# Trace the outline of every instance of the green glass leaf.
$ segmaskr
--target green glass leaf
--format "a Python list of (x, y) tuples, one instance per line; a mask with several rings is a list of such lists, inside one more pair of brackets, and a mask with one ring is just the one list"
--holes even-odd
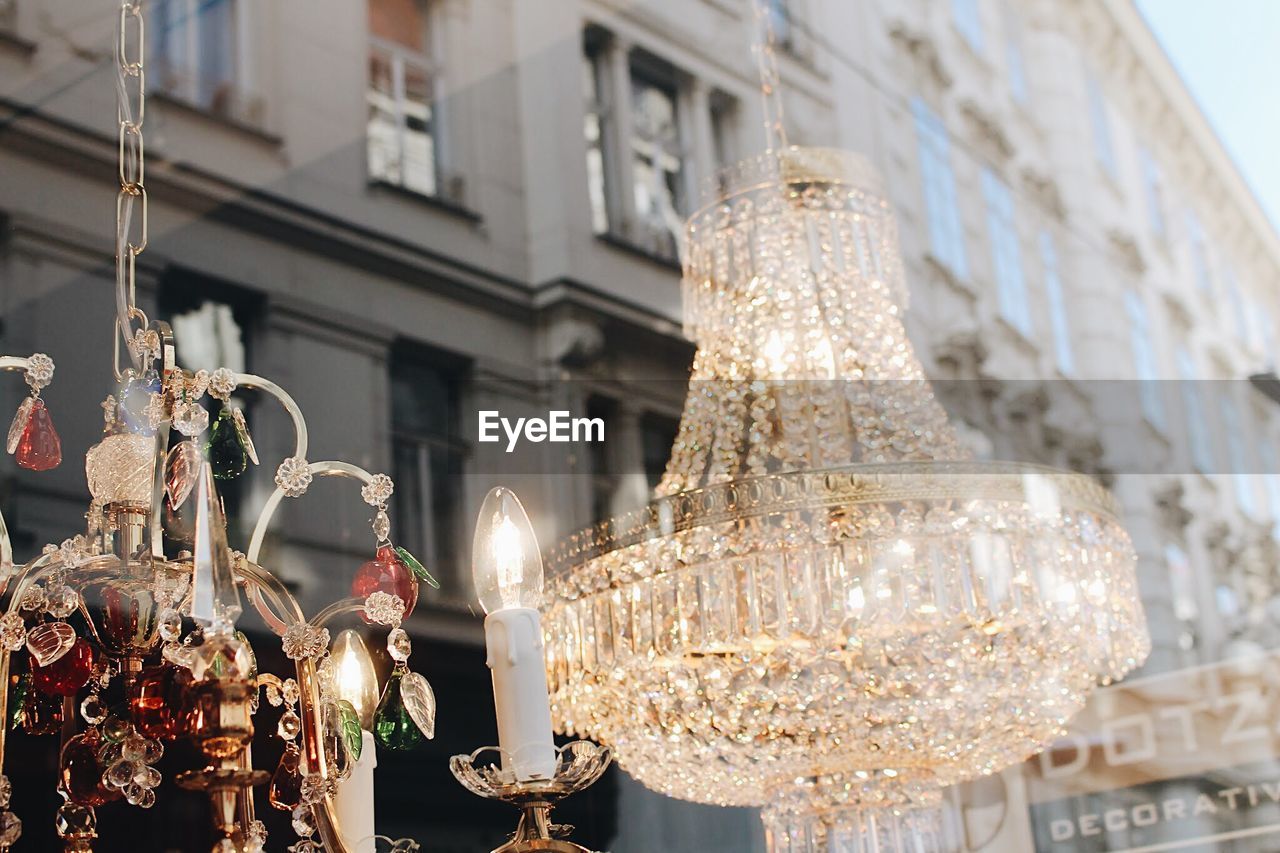
[(399, 546), (395, 546), (395, 551), (401, 560), (420, 580), (424, 581), (436, 589), (440, 589), (440, 584), (436, 580), (414, 556), (404, 548)]
[(244, 445), (231, 408), (223, 406), (211, 429), (209, 440), (205, 448), (208, 460), (213, 470), (214, 477), (219, 480), (230, 480), (239, 477), (248, 468), (249, 456)]
[(423, 742), (423, 734), (404, 705), (401, 688), (402, 672), (394, 670), (388, 681), (375, 715), (374, 724), (374, 734), (378, 742), (386, 748), (394, 750), (411, 750)]
[(353, 760), (358, 761), (361, 757), (363, 742), (363, 735), (360, 725), (359, 715), (354, 706), (350, 701), (344, 699), (337, 702), (340, 718), (341, 730), (348, 750)]

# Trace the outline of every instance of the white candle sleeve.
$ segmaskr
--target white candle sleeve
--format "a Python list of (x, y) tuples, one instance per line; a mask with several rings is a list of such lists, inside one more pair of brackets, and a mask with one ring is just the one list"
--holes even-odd
[(335, 806), (344, 842), (351, 853), (375, 853), (374, 772), (377, 762), (374, 736), (366, 731), (362, 733), (361, 758), (353, 764), (350, 775), (338, 783)]
[(510, 608), (494, 611), (485, 620), (487, 663), (491, 670), (499, 739), (505, 768), (512, 770), (520, 781), (554, 778), (556, 761), (544, 660), (541, 624), (538, 611), (530, 608)]

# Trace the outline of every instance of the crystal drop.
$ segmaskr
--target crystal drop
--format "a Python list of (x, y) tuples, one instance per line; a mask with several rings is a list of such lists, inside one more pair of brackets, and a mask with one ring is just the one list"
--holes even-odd
[(50, 470), (60, 464), (62, 456), (60, 440), (43, 400), (36, 399), (32, 406), (24, 429), (18, 442), (14, 455), (19, 466), (36, 471)]
[(375, 713), (374, 726), (374, 733), (379, 743), (386, 748), (396, 750), (411, 750), (422, 742), (423, 734), (405, 706), (402, 695), (402, 673), (394, 670), (387, 683), (381, 700)]
[[(353, 596), (362, 600), (367, 598), (371, 593), (379, 591), (398, 596), (405, 604), (404, 618), (408, 617), (412, 612), (416, 603), (418, 592), (418, 584), (413, 572), (403, 561), (392, 546), (386, 545), (378, 548), (375, 559), (366, 562), (358, 570), (352, 583), (351, 590)], [(371, 621), (365, 616), (365, 622)]]
[(47, 666), (62, 658), (74, 645), (77, 638), (74, 628), (65, 622), (53, 622), (36, 625), (27, 634), (27, 649), (38, 666)]
[(162, 775), (159, 770), (151, 766), (144, 764), (139, 764), (136, 769), (133, 778), (133, 782), (145, 788), (153, 788), (159, 785), (162, 780)]
[(56, 827), (59, 837), (64, 838), (80, 836), (93, 837), (96, 831), (96, 815), (92, 808), (79, 805), (73, 802), (64, 802), (57, 812), (56, 821)]
[(79, 593), (69, 585), (63, 583), (49, 589), (46, 596), (46, 608), (48, 613), (56, 618), (61, 619), (67, 617), (76, 610), (80, 603)]
[(293, 830), (299, 836), (305, 838), (310, 836), (315, 833), (314, 819), (310, 809), (305, 807), (300, 806), (293, 809), (291, 817)]
[(105, 776), (107, 783), (114, 787), (121, 788), (131, 784), (137, 768), (137, 762), (122, 757), (109, 766)]
[(131, 730), (129, 721), (122, 716), (118, 710), (112, 712), (102, 726), (103, 737), (113, 744), (118, 745), (129, 735)]
[(36, 399), (32, 397), (26, 397), (16, 411), (7, 436), (7, 453), (12, 454), (16, 451), (18, 444), (27, 424), (30, 414)]
[(291, 742), (286, 748), (273, 775), (268, 797), (270, 805), (285, 812), (294, 808), (302, 801), (300, 792), (302, 777), (299, 769), (300, 763), (300, 749)]
[(124, 788), (124, 794), (127, 802), (134, 805), (140, 804), (143, 794), (147, 789), (142, 786), (135, 783), (129, 783)]
[(259, 460), (254, 443), (248, 430), (246, 421), (242, 410), (238, 408), (232, 410), (232, 418), (238, 440), (245, 451), (250, 461), (255, 465), (259, 465)]
[(291, 740), (296, 737), (301, 728), (301, 722), (299, 716), (291, 710), (288, 710), (280, 717), (277, 728), (277, 733), (280, 738), (284, 740)]
[(205, 449), (215, 478), (219, 480), (229, 480), (237, 478), (248, 468), (248, 453), (241, 439), (230, 408), (223, 407), (209, 434), (209, 439)]
[(154, 764), (163, 756), (164, 750), (163, 744), (157, 740), (146, 740), (142, 757), (142, 761), (148, 764)]
[(146, 752), (146, 739), (136, 734), (128, 737), (122, 742), (122, 757), (126, 760), (135, 762), (141, 761)]
[(70, 739), (62, 751), (60, 760), (61, 774), (61, 787), (66, 793), (71, 802), (84, 807), (95, 807), (119, 798), (119, 792), (104, 784), (103, 767), (98, 757), (98, 751), (101, 744), (100, 737), (93, 729)]
[(166, 608), (159, 613), (159, 632), (161, 639), (167, 642), (177, 642), (181, 637), (182, 621), (180, 613), (175, 608)]
[(411, 654), (412, 645), (408, 634), (403, 629), (396, 627), (389, 632), (387, 640), (387, 651), (396, 662), (406, 662)]
[(156, 799), (156, 794), (153, 788), (143, 788), (134, 804), (143, 809), (148, 809), (155, 805)]
[(171, 508), (175, 510), (182, 506), (193, 490), (198, 478), (199, 470), (203, 457), (197, 442), (193, 439), (180, 442), (170, 449), (166, 463), (166, 490)]
[(81, 704), (80, 708), (81, 714), (85, 721), (91, 725), (95, 725), (99, 724), (105, 720), (107, 715), (107, 709), (99, 694), (93, 693), (86, 697)]
[(63, 703), (61, 697), (48, 695), (36, 689), (28, 689), (25, 695), (21, 715), (22, 730), (29, 735), (44, 735), (60, 733), (63, 722)]
[[(342, 779), (349, 775), (352, 767), (352, 757), (348, 749), (343, 724), (343, 717), (338, 702), (327, 702), (322, 712), (322, 737), (328, 763), (333, 770), (333, 778)], [(306, 802), (306, 788), (304, 780), (303, 798)]]
[(92, 647), (81, 637), (75, 640), (70, 649), (47, 666), (35, 666), (32, 670), (32, 683), (36, 690), (50, 695), (73, 696), (89, 679), (92, 674), (94, 658)]
[(401, 693), (403, 704), (410, 717), (425, 737), (429, 739), (434, 738), (436, 710), (436, 700), (433, 692), (425, 677), (415, 672), (406, 672), (402, 678)]

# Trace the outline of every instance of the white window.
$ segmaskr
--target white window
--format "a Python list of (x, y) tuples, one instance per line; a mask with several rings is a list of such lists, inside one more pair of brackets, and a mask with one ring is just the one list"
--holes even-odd
[(1070, 334), (1070, 326), (1058, 264), (1057, 254), (1052, 237), (1047, 231), (1042, 231), (1039, 238), (1039, 246), (1041, 261), (1043, 268), (1045, 296), (1048, 304), (1054, 340), (1057, 365), (1063, 374), (1070, 375), (1074, 372), (1074, 360)]
[(1280, 539), (1280, 462), (1277, 458), (1276, 450), (1271, 441), (1264, 436), (1264, 440), (1258, 443), (1260, 463), (1263, 471), (1263, 483), (1269, 512), (1273, 522), (1272, 534), (1273, 538)]
[(1166, 236), (1165, 208), (1163, 178), (1160, 168), (1150, 151), (1141, 147), (1139, 154), (1141, 165), (1144, 193), (1148, 214), (1149, 225), (1153, 235), (1163, 240)]
[(1252, 346), (1252, 331), (1247, 312), (1245, 300), (1233, 267), (1228, 264), (1223, 266), (1223, 277), (1232, 313), (1237, 337), (1241, 344), (1247, 347)]
[(686, 198), (689, 179), (685, 138), (682, 126), (680, 77), (671, 67), (646, 54), (625, 52), (625, 48), (594, 29), (587, 32), (584, 74), (588, 184), (594, 230), (667, 260), (678, 258), (678, 241), (686, 211)]
[(791, 4), (790, 0), (765, 0), (765, 8), (768, 25), (771, 29), (776, 44), (790, 51), (794, 46), (794, 36)]
[(952, 0), (952, 14), (956, 26), (973, 50), (980, 53), (983, 46), (983, 32), (979, 0)]
[(642, 246), (664, 257), (675, 258), (685, 210), (684, 201), (685, 159), (680, 132), (677, 90), (674, 85), (633, 68), (631, 77), (632, 123), (629, 145), (632, 162), (634, 211), (639, 230), (635, 237)]
[(147, 32), (149, 41), (148, 86), (220, 115), (248, 118), (238, 113), (242, 105), (237, 95), (241, 88), (239, 60), (238, 5), (234, 0), (156, 0), (147, 13)]
[(1125, 293), (1125, 307), (1129, 322), (1130, 339), (1135, 371), (1139, 384), (1139, 394), (1144, 415), (1151, 424), (1162, 431), (1165, 427), (1165, 415), (1154, 351), (1146, 308), (1137, 292), (1129, 291)]
[(1197, 216), (1193, 211), (1188, 211), (1187, 218), (1188, 240), (1191, 257), (1192, 270), (1197, 289), (1211, 296), (1213, 292), (1213, 284), (1212, 271), (1209, 260), (1207, 243), (1203, 228)]
[(1086, 72), (1086, 86), (1096, 159), (1105, 171), (1114, 178), (1118, 174), (1109, 115), (1109, 106), (1098, 79), (1090, 72)]
[(919, 98), (913, 101), (913, 106), (932, 254), (957, 277), (966, 278), (968, 274), (962, 225), (960, 221), (954, 174), (951, 167), (949, 138), (943, 121)]
[(430, 47), (434, 34), (429, 27), (427, 3), (421, 2), (392, 2), (388, 0), (369, 0), (370, 34), (366, 140), (368, 173), (371, 180), (389, 183), (420, 194), (433, 196), (440, 194), (438, 115), (436, 105), (436, 72)]
[(1178, 348), (1176, 359), (1179, 381), (1192, 463), (1199, 472), (1208, 473), (1214, 469), (1213, 455), (1208, 424), (1206, 420), (1207, 416), (1200, 393), (1199, 382), (1194, 362), (1188, 350), (1183, 347)]
[(1033, 330), (1020, 253), (1020, 246), (1012, 199), (1008, 186), (990, 170), (984, 169), (982, 173), (982, 186), (986, 209), (987, 225), (1000, 310), (1003, 317), (1025, 336), (1030, 336)]

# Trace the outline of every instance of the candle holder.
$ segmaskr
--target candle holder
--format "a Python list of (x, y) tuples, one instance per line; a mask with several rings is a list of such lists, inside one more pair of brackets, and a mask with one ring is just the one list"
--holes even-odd
[[(551, 779), (517, 780), (509, 760), (503, 762), (504, 751), (498, 747), (483, 747), (468, 755), (456, 755), (450, 759), (450, 769), (457, 780), (472, 793), (485, 798), (507, 802), (522, 810), (520, 821), (509, 842), (495, 849), (492, 853), (591, 853), (588, 849), (566, 840), (572, 826), (552, 824), (550, 820), (550, 809), (562, 799), (589, 787), (601, 777), (612, 761), (612, 750), (588, 741), (574, 741), (557, 749), (555, 773)], [(497, 764), (484, 760), (486, 756), (497, 760)]]

